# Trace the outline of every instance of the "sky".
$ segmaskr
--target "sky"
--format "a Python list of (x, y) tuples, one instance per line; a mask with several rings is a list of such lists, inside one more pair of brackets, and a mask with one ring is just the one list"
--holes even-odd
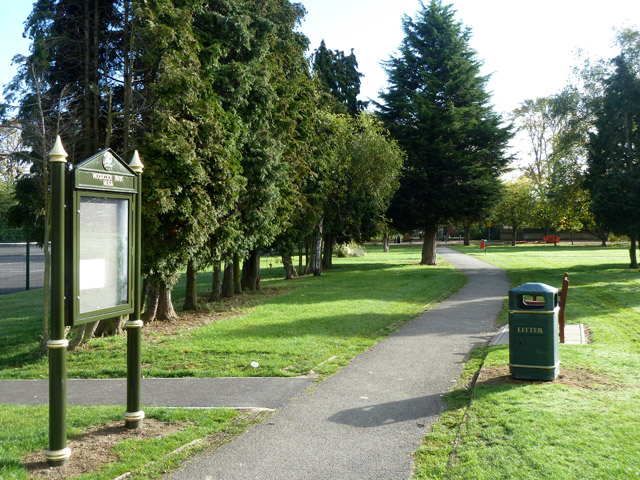
[[(579, 48), (591, 57), (608, 58), (615, 56), (614, 43), (615, 28), (640, 25), (640, 0), (443, 0), (443, 4), (452, 4), (458, 20), (471, 29), (471, 45), (484, 63), (483, 74), (492, 74), (489, 85), (497, 112), (510, 112), (526, 99), (558, 93), (567, 82), (573, 67), (578, 64), (576, 53)], [(402, 19), (404, 14), (414, 17), (420, 6), (419, 0), (301, 0), (308, 13), (300, 28), (309, 38), (314, 50), (323, 38), (328, 48), (348, 52), (353, 48), (362, 74), (361, 92), (364, 98), (377, 98), (379, 90), (386, 87), (386, 75), (379, 64), (395, 53), (403, 38)]]
[[(525, 100), (558, 93), (567, 83), (574, 66), (579, 65), (576, 53), (580, 48), (590, 58), (611, 58), (617, 54), (614, 43), (615, 28), (640, 26), (640, 0), (442, 0), (444, 4), (452, 4), (457, 13), (457, 19), (472, 30), (471, 45), (484, 65), (481, 73), (492, 76), (488, 85), (497, 112), (504, 114), (511, 112)], [(396, 52), (403, 38), (402, 15), (414, 16), (420, 7), (420, 0), (298, 0), (306, 7), (307, 14), (299, 29), (309, 37), (312, 51), (324, 39), (328, 48), (349, 53), (353, 47), (363, 77), (361, 81), (361, 100), (377, 99), (380, 90), (386, 88), (386, 75), (380, 64)], [(16, 53), (28, 53), (28, 41), (22, 38), (23, 24), (31, 9), (32, 2), (27, 0), (0, 0), (0, 86), (10, 81), (15, 72), (10, 60)], [(520, 156), (526, 156), (526, 148), (522, 146)]]
[[(27, 54), (29, 47), (29, 41), (21, 36), (24, 30), (24, 23), (30, 13), (33, 2), (28, 0), (0, 0), (0, 87), (11, 81), (15, 73), (15, 66), (12, 66), (12, 58), (17, 54)], [(3, 88), (0, 88), (0, 100), (2, 97), (2, 92)]]

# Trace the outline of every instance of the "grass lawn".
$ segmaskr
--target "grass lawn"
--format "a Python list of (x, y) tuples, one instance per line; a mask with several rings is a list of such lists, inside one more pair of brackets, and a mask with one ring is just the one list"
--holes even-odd
[[(640, 272), (628, 269), (628, 249), (617, 247), (521, 246), (491, 246), (485, 256), (477, 246), (459, 249), (506, 269), (513, 287), (529, 282), (540, 282), (560, 287), (564, 271), (569, 273), (570, 283), (566, 313), (567, 322), (587, 324), (593, 343), (586, 345), (560, 345), (561, 381), (553, 382), (511, 381), (508, 375), (508, 346), (497, 346), (477, 350), (465, 369), (467, 381), (484, 362), (475, 390), (462, 386), (447, 396), (447, 408), (416, 454), (416, 479), (607, 479), (640, 478), (640, 334), (638, 330), (640, 315)], [(502, 375), (488, 381), (483, 379), (484, 372), (497, 372)], [(507, 322), (506, 308), (500, 317)]]
[[(335, 268), (319, 277), (308, 276), (289, 281), (282, 280), (283, 271), (274, 258), (263, 259), (263, 293), (242, 296), (253, 306), (230, 304), (224, 314), (215, 313), (216, 321), (188, 329), (172, 329), (169, 333), (151, 328), (146, 329), (142, 354), (144, 377), (295, 376), (315, 372), (322, 375), (330, 374), (432, 304), (448, 296), (464, 283), (464, 276), (448, 265), (426, 268), (418, 266), (420, 247), (393, 246), (390, 253), (384, 254), (380, 248), (372, 247), (368, 255), (358, 258), (335, 259)], [(40, 291), (0, 296), (0, 378), (48, 378), (48, 360), (36, 355), (36, 338), (40, 328)], [(126, 376), (126, 337), (94, 338), (87, 346), (67, 356), (68, 378), (105, 378)], [(211, 273), (202, 273), (199, 279), (199, 290), (204, 295), (210, 287)], [(175, 290), (174, 300), (176, 307), (183, 304), (184, 286), (180, 283)], [(259, 362), (259, 368), (250, 367), (251, 362)]]

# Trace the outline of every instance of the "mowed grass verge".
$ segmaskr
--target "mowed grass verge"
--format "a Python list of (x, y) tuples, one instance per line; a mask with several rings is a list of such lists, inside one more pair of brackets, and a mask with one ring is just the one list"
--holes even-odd
[[(513, 287), (529, 282), (540, 282), (560, 287), (564, 271), (571, 275), (566, 314), (568, 323), (581, 323), (588, 326), (593, 343), (586, 345), (560, 345), (561, 380), (557, 382), (513, 382), (508, 375), (508, 346), (498, 346), (476, 350), (466, 369), (465, 379), (469, 380), (483, 362), (482, 373), (474, 390), (465, 385), (446, 396), (447, 408), (416, 454), (416, 479), (617, 479), (640, 478), (640, 332), (640, 272), (628, 269), (628, 250), (624, 248), (529, 246), (490, 246), (486, 256), (476, 247), (458, 249), (506, 269)], [(498, 377), (486, 382), (484, 372), (501, 373)], [(507, 322), (506, 307), (500, 318)]]
[[(143, 342), (142, 359), (144, 377), (298, 376), (314, 372), (321, 375), (331, 374), (354, 357), (427, 308), (453, 293), (465, 282), (464, 276), (446, 264), (431, 269), (419, 265), (420, 246), (393, 246), (387, 255), (377, 247), (371, 247), (365, 257), (334, 259), (335, 267), (319, 277), (308, 276), (289, 281), (282, 280), (283, 271), (276, 258), (263, 259), (263, 293), (244, 295), (253, 306), (241, 306), (235, 310), (215, 314), (215, 321), (193, 328), (174, 328), (168, 333), (148, 329)], [(36, 339), (41, 325), (41, 291), (32, 291), (0, 297), (0, 378), (46, 378), (48, 374), (48, 359), (38, 356)], [(105, 378), (126, 376), (126, 337), (95, 338), (85, 347), (67, 356), (68, 378)], [(204, 296), (209, 289), (211, 274), (203, 273), (199, 279), (199, 290)], [(182, 306), (184, 286), (179, 283), (174, 292), (175, 306)], [(259, 367), (251, 368), (251, 362), (258, 362)]]

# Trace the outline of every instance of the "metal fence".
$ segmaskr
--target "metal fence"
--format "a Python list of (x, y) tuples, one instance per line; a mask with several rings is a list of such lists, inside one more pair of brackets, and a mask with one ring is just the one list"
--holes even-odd
[(0, 295), (43, 287), (44, 279), (44, 252), (36, 243), (26, 241), (24, 233), (18, 230), (0, 229)]

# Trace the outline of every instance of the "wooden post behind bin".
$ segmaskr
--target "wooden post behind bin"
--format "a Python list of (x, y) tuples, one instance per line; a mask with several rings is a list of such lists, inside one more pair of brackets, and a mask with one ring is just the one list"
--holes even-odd
[(560, 308), (559, 311), (559, 331), (560, 343), (565, 343), (565, 309), (567, 296), (568, 292), (569, 280), (568, 273), (565, 273), (564, 276), (561, 291), (559, 303)]

